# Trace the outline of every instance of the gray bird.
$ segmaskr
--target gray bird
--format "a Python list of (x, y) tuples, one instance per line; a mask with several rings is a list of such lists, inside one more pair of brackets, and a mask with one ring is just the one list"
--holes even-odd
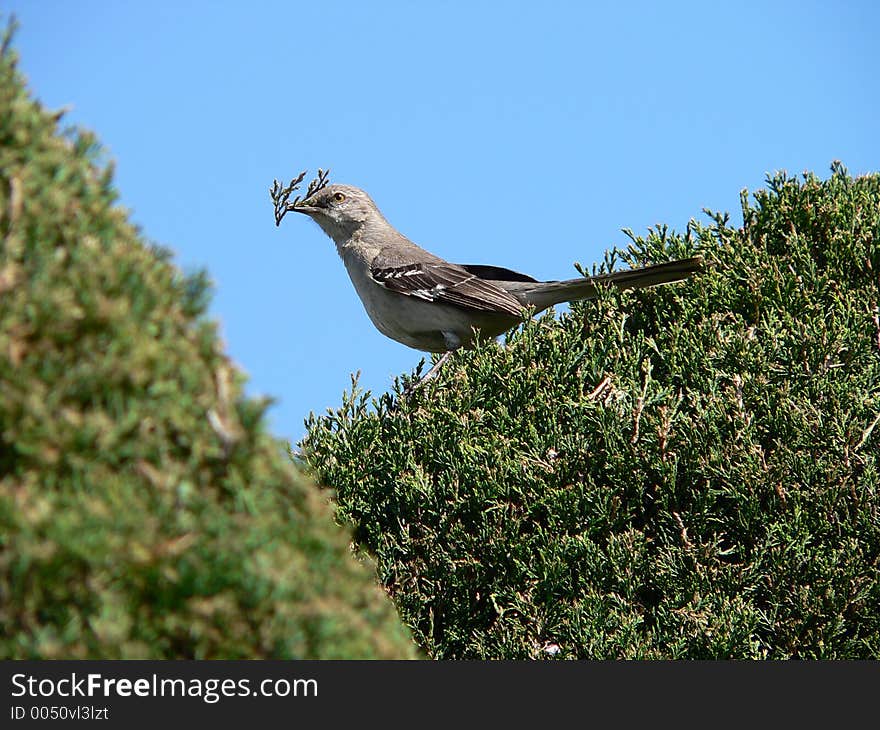
[(529, 276), (498, 266), (450, 263), (416, 245), (392, 227), (366, 192), (348, 185), (332, 184), (288, 208), (312, 218), (334, 242), (367, 313), (374, 325), (388, 337), (417, 350), (445, 354), (423, 380), (433, 377), (454, 349), (471, 345), (477, 332), (486, 337), (495, 337), (514, 327), (532, 312), (537, 313), (557, 303), (594, 298), (597, 294), (597, 285), (611, 284), (621, 289), (642, 288), (685, 280), (700, 268), (701, 258), (695, 257), (626, 271), (560, 281), (539, 281)]

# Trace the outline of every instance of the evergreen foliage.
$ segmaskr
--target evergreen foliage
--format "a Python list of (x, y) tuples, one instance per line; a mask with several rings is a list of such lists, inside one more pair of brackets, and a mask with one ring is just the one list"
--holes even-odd
[(242, 378), (223, 354), (213, 325), (203, 317), (208, 297), (204, 275), (183, 278), (163, 251), (147, 245), (116, 202), (111, 168), (100, 166), (101, 153), (93, 135), (58, 129), (59, 116), (48, 113), (27, 95), (7, 37), (0, 55), (0, 658), (396, 658), (413, 656), (414, 647), (387, 597), (376, 584), (374, 571), (350, 554), (350, 536), (334, 524), (327, 496), (297, 474), (263, 426), (264, 404), (241, 395)]
[[(637, 292), (605, 291), (598, 301), (574, 305), (558, 319), (548, 313), (508, 336), (504, 348), (491, 343), (455, 355), (439, 378), (406, 400), (398, 397), (408, 378), (397, 381), (394, 393), (373, 401), (354, 386), (339, 409), (310, 419), (302, 450), (319, 480), (336, 488), (340, 517), (353, 523), (359, 545), (376, 555), (382, 580), (426, 653), (438, 658), (864, 658), (880, 656), (880, 530), (878, 480), (880, 433), (880, 175), (853, 178), (836, 162), (830, 178), (771, 176), (766, 190), (741, 196), (744, 226), (732, 227), (726, 215), (710, 214), (707, 225), (691, 221), (683, 235), (658, 227), (618, 256), (633, 267), (701, 253), (706, 268), (690, 282)], [(616, 264), (618, 253), (607, 256), (603, 271)]]

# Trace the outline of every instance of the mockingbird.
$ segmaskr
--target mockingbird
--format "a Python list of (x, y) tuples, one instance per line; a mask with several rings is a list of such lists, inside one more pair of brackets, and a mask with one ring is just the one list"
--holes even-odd
[(416, 245), (390, 225), (366, 192), (351, 186), (332, 183), (302, 201), (289, 205), (287, 209), (308, 215), (332, 238), (371, 321), (385, 336), (418, 350), (445, 354), (424, 377), (422, 383), (433, 377), (452, 352), (473, 342), (476, 335), (495, 337), (512, 328), (528, 316), (558, 303), (594, 298), (597, 294), (597, 285), (611, 284), (621, 289), (642, 288), (679, 281), (687, 278), (700, 268), (701, 259), (697, 257), (625, 271), (561, 281), (539, 281), (529, 276), (497, 266), (450, 263)]

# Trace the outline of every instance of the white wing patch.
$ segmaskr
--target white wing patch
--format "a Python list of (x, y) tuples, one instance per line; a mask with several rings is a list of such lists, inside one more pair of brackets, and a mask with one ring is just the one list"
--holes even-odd
[(409, 295), (429, 301), (435, 301), (442, 292), (447, 289), (446, 285), (438, 284), (429, 289), (423, 288), (412, 290)]

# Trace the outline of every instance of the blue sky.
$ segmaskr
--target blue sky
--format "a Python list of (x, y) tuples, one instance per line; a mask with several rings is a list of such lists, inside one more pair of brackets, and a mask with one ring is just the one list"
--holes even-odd
[(740, 189), (762, 187), (767, 172), (812, 170), (824, 177), (832, 160), (841, 159), (855, 175), (880, 169), (880, 54), (876, 49), (880, 4), (869, 2), (608, 3), (520, 2), (123, 2), (6, 0), (21, 24), (16, 43), (31, 90), (49, 108), (72, 106), (67, 120), (95, 131), (116, 163), (121, 200), (148, 238), (172, 249), (182, 269), (207, 268), (216, 287), (212, 310), (231, 356), (250, 377), (248, 392), (276, 397), (269, 419), (277, 436), (299, 439), (307, 413), (337, 406), (353, 371), (362, 371), (361, 384), (378, 393), (387, 389), (394, 375), (414, 369), (422, 354), (386, 339), (371, 327), (329, 239), (308, 219), (289, 216), (276, 230), (267, 191), (273, 179), (329, 166), (332, 180), (366, 188), (394, 226), (421, 245), (455, 262), (500, 264), (544, 279), (574, 276), (573, 262), (596, 263), (608, 247), (627, 245), (621, 227), (641, 232), (660, 222), (680, 230), (705, 207), (737, 213)]

